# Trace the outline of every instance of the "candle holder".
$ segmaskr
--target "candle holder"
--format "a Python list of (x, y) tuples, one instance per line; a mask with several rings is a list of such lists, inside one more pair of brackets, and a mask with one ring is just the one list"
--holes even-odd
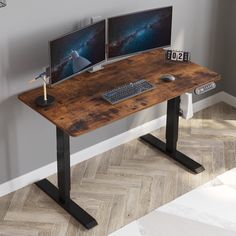
[(55, 101), (55, 98), (54, 97), (47, 94), (47, 79), (46, 74), (44, 74), (41, 76), (40, 77), (43, 81), (43, 90), (44, 94), (41, 96), (37, 97), (35, 101), (37, 105), (43, 107), (47, 107), (53, 105)]
[(47, 79), (46, 72), (41, 74), (38, 77), (30, 81), (30, 83), (35, 81), (39, 79), (42, 79), (43, 83), (43, 95), (40, 96), (35, 99), (35, 102), (38, 106), (43, 107), (47, 107), (53, 105), (55, 101), (55, 98), (52, 96), (47, 94)]

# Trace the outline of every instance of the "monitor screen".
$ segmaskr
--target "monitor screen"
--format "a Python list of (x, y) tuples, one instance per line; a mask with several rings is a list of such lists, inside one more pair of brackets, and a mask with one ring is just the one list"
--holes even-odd
[(151, 49), (163, 47), (171, 45), (171, 37), (172, 15), (172, 7), (167, 7), (163, 8), (145, 11), (121, 16), (113, 17), (108, 19), (108, 58), (114, 58), (126, 55), (137, 53), (142, 51), (146, 51)]
[(71, 77), (105, 60), (106, 58), (105, 46), (106, 32), (106, 24), (105, 20), (99, 22), (79, 30), (66, 35), (50, 42), (50, 64), (51, 72), (50, 83), (53, 84)]

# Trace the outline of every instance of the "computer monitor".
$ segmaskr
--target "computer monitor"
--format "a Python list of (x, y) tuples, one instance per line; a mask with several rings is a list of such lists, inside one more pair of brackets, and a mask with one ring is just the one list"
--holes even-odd
[(108, 19), (108, 59), (111, 59), (119, 57), (149, 50), (162, 47), (166, 47), (171, 45), (171, 39), (172, 17), (172, 7), (170, 7), (148, 10), (141, 12), (133, 13), (126, 15), (114, 17)]
[(103, 20), (94, 24), (61, 37), (53, 41), (49, 42), (50, 52), (50, 66), (51, 70), (50, 83), (53, 84), (72, 77), (85, 70), (87, 70), (92, 67), (99, 63), (103, 62), (106, 58), (106, 44), (106, 24), (105, 20)]

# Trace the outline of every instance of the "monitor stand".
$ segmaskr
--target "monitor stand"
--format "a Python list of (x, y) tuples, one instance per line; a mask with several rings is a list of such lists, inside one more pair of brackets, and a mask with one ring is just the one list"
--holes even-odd
[(95, 66), (88, 70), (88, 72), (93, 73), (104, 69), (105, 68), (101, 65), (96, 65), (98, 66)]

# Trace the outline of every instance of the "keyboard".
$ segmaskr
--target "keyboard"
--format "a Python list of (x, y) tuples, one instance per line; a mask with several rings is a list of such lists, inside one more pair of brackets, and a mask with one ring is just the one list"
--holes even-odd
[(144, 79), (132, 83), (128, 84), (127, 84), (109, 91), (104, 93), (102, 96), (105, 100), (112, 104), (114, 104), (118, 103), (127, 99), (141, 94), (154, 89), (156, 87)]

